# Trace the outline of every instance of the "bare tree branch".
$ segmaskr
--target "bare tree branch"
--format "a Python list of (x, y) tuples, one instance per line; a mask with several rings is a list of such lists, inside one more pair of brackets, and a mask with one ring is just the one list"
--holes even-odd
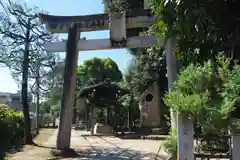
[[(49, 71), (53, 71), (53, 69), (56, 63), (56, 56), (52, 53), (48, 53), (45, 51), (44, 44), (46, 42), (50, 42), (58, 39), (46, 31), (43, 25), (39, 23), (37, 13), (39, 12), (38, 8), (26, 8), (25, 6), (15, 3), (10, 0), (8, 0), (9, 4), (7, 8), (8, 12), (14, 19), (4, 18), (1, 19), (0, 32), (2, 36), (3, 41), (1, 42), (1, 47), (2, 53), (0, 53), (0, 62), (9, 68), (15, 80), (19, 81), (23, 67), (22, 63), (23, 61), (23, 56), (25, 51), (24, 47), (26, 40), (26, 32), (29, 27), (30, 31), (30, 36), (28, 40), (30, 44), (29, 45), (29, 78), (35, 82), (36, 82), (36, 78), (39, 78), (41, 82), (46, 81), (40, 85), (41, 90), (45, 92), (50, 89), (54, 85), (54, 81), (49, 80)], [(30, 24), (27, 22), (30, 18)], [(40, 74), (40, 78), (36, 76)]]

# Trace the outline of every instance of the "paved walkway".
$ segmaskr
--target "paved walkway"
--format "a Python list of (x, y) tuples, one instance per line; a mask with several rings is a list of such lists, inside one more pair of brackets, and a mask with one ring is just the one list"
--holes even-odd
[(162, 146), (163, 141), (145, 140), (124, 140), (119, 138), (107, 136), (102, 137), (92, 136), (82, 136), (80, 135), (85, 134), (84, 131), (77, 131), (73, 130), (72, 133), (71, 146), (77, 151), (81, 153), (81, 155), (84, 154), (84, 158), (75, 158), (75, 160), (89, 159), (102, 160), (113, 160), (134, 159), (141, 160), (139, 159), (154, 160), (162, 160), (166, 159), (167, 155), (163, 150), (163, 147), (160, 148), (161, 144)]
[[(162, 145), (163, 141), (145, 140), (124, 140), (114, 137), (108, 137), (86, 136), (80, 136), (87, 133), (84, 131), (80, 131), (72, 130), (71, 144), (71, 148), (72, 148), (79, 154), (79, 158), (63, 158), (63, 160), (123, 160), (127, 159), (146, 160), (162, 160), (166, 159), (167, 155), (163, 150), (163, 146), (158, 152), (160, 146)], [(21, 159), (28, 160), (48, 160), (50, 156), (50, 152), (51, 148), (55, 147), (56, 141), (56, 134), (55, 134), (45, 143), (44, 143), (43, 147), (38, 147), (26, 150), (24, 152), (20, 152), (13, 156), (10, 160), (17, 160)]]

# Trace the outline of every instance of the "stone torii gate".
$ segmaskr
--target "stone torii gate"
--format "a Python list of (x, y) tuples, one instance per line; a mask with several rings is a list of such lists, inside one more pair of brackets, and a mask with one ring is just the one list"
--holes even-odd
[[(146, 36), (126, 37), (126, 28), (138, 28), (147, 27), (153, 24), (156, 18), (152, 16), (150, 10), (139, 9), (141, 10), (136, 10), (118, 13), (81, 16), (57, 16), (42, 14), (38, 15), (43, 23), (45, 23), (48, 30), (53, 33), (68, 33), (68, 40), (59, 42), (48, 43), (44, 46), (48, 52), (66, 52), (64, 79), (63, 92), (61, 104), (60, 117), (57, 139), (57, 149), (65, 149), (70, 147), (71, 128), (72, 118), (72, 108), (73, 104), (76, 80), (76, 72), (78, 57), (78, 51), (125, 48), (136, 48), (158, 46), (165, 46), (167, 58), (167, 66), (168, 86), (171, 90), (173, 82), (177, 78), (176, 59), (173, 53), (173, 50), (176, 43), (175, 38), (170, 38), (166, 41), (166, 45), (164, 39), (160, 39), (154, 36)], [(173, 126), (178, 126), (178, 155), (179, 159), (193, 160), (193, 125), (191, 120), (182, 118), (180, 115), (176, 125), (176, 121), (172, 121)], [(108, 28), (110, 31), (110, 39), (103, 39), (87, 40), (79, 39), (80, 32), (87, 31), (107, 30)]]

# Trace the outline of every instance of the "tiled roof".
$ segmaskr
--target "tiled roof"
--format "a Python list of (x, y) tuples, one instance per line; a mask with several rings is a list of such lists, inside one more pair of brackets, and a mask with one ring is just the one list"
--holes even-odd
[[(14, 99), (18, 99), (19, 98), (20, 100), (21, 95), (18, 91), (18, 93), (10, 93), (4, 92), (0, 92), (0, 96), (9, 96)], [(29, 93), (28, 98), (31, 102), (32, 99), (32, 95), (30, 94)]]

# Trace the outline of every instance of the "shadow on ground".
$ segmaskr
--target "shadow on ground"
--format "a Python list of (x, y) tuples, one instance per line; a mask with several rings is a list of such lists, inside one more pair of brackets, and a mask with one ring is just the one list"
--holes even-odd
[(56, 149), (56, 147), (47, 146), (38, 144), (34, 144), (33, 146), (40, 148), (52, 149)]
[[(76, 155), (70, 157), (74, 160), (90, 160), (88, 159), (95, 160), (138, 160), (142, 160), (140, 159), (149, 160), (163, 160), (167, 159), (167, 156), (165, 155), (160, 155), (152, 153), (142, 152), (136, 151), (138, 150), (126, 149), (117, 149), (113, 147), (114, 148), (106, 148), (94, 147), (94, 148), (79, 150), (75, 150)], [(69, 156), (60, 156), (58, 157), (54, 157), (50, 159), (52, 160), (59, 160), (63, 158), (67, 158)]]
[(21, 146), (16, 146), (12, 148), (11, 147), (8, 151), (9, 154), (15, 154), (16, 153), (24, 151), (23, 150), (23, 145), (19, 145)]
[(114, 148), (100, 148), (95, 147), (94, 149), (88, 149), (80, 151), (75, 151), (81, 155), (77, 158), (74, 159), (77, 160), (91, 159), (96, 160), (119, 160), (132, 159), (136, 159), (140, 160), (140, 159), (159, 160), (163, 160), (167, 158), (167, 157), (163, 155), (159, 155), (154, 153), (140, 152), (136, 150), (130, 149), (117, 149), (113, 147)]

